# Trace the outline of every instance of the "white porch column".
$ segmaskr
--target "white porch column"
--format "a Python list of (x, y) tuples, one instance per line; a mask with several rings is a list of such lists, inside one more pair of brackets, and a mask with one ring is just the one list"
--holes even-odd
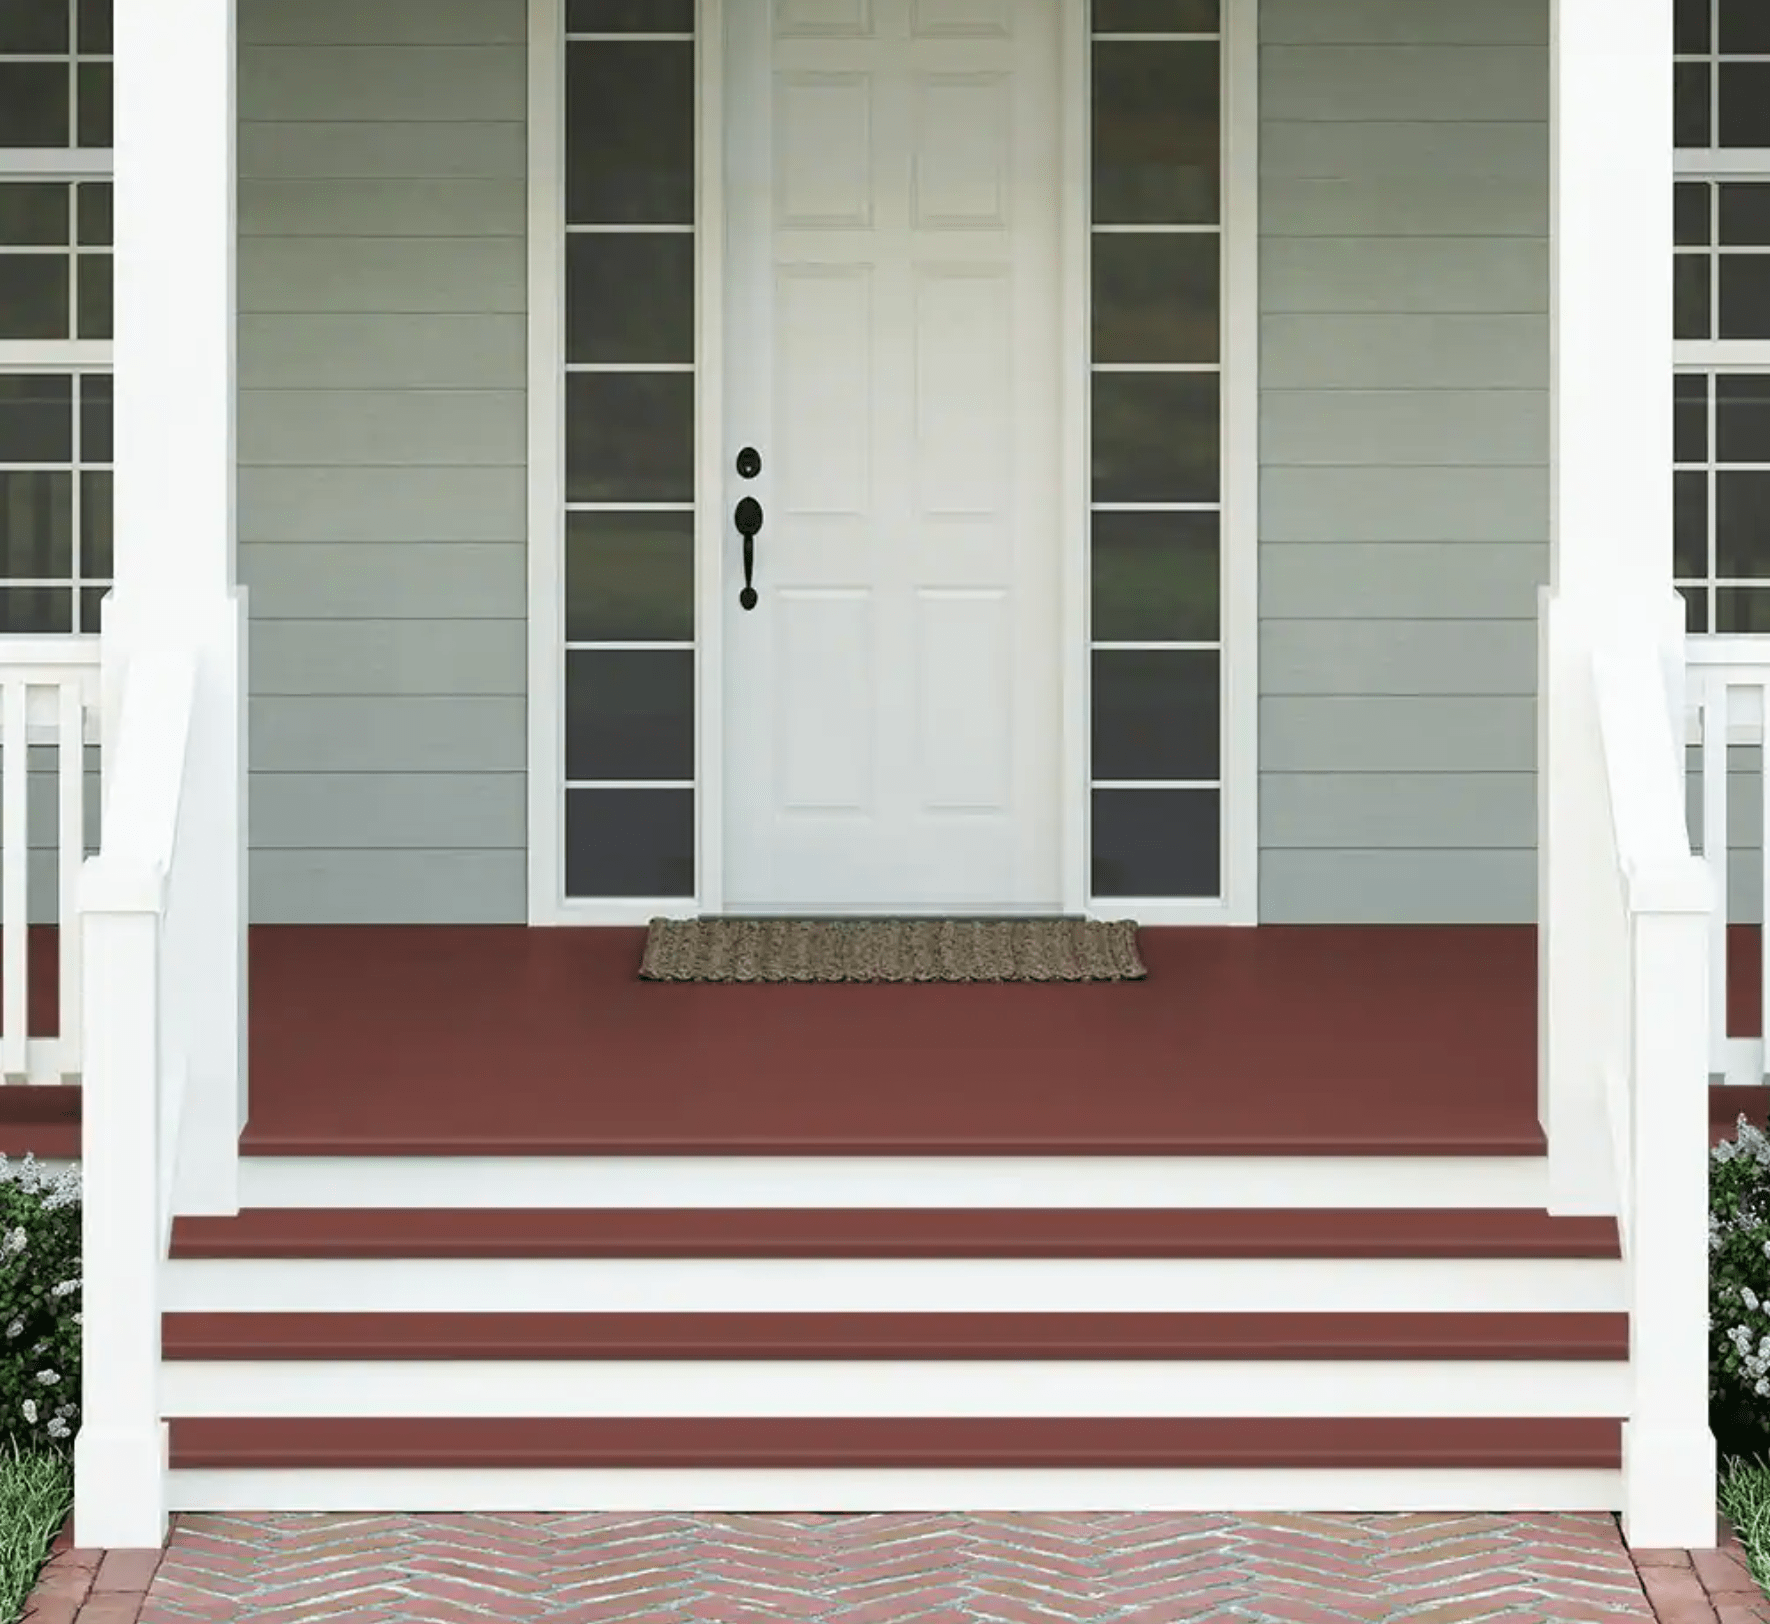
[(106, 621), (106, 725), (118, 718), (117, 685), (131, 646), (171, 640), (189, 644), (198, 657), (178, 882), (179, 959), (167, 999), (190, 1016), (179, 1021), (189, 1061), (177, 1200), (180, 1212), (237, 1212), (237, 1138), (246, 1116), (244, 601), (235, 581), (235, 10), (233, 0), (154, 0), (153, 5), (118, 5), (115, 25), (116, 474), (115, 590)]
[(1552, 0), (1551, 95), (1551, 569), (1541, 613), (1538, 731), (1539, 873), (1539, 1114), (1549, 1141), (1551, 1208), (1564, 1213), (1613, 1213), (1613, 1179), (1599, 1069), (1600, 1017), (1591, 972), (1596, 956), (1587, 935), (1612, 875), (1595, 861), (1594, 820), (1604, 818), (1604, 790), (1586, 654), (1588, 627), (1628, 625), (1664, 649), (1672, 641), (1672, 0)]

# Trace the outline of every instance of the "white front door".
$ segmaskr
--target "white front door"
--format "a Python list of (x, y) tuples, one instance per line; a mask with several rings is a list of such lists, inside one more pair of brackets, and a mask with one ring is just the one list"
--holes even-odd
[[(1058, 0), (734, 0), (728, 6), (725, 368), (724, 801), (726, 911), (1054, 912), (1059, 902), (1059, 621)], [(754, 546), (755, 608), (741, 607), (741, 546), (732, 515), (746, 496), (763, 508)], [(760, 472), (743, 478), (736, 465), (744, 447), (760, 456)]]

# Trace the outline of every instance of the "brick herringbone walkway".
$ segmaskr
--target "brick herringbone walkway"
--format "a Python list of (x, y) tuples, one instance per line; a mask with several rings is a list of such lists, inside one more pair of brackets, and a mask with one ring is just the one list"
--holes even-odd
[(1095, 1514), (688, 1515), (610, 1513), (577, 1515), (182, 1515), (140, 1615), (141, 1624), (322, 1624), (481, 1624), (512, 1618), (598, 1624), (997, 1624), (1249, 1624), (1473, 1624), (1486, 1619), (1555, 1624), (1646, 1624), (1654, 1618), (1610, 1516)]

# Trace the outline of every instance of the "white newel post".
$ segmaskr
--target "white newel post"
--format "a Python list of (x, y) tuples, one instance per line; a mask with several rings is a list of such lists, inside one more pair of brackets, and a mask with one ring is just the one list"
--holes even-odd
[(185, 1023), (189, 1068), (179, 1174), (178, 1211), (220, 1214), (237, 1212), (237, 1137), (246, 1117), (245, 754), (245, 611), (235, 572), (236, 40), (234, 0), (156, 0), (152, 6), (119, 6), (115, 24), (116, 398), (116, 585), (106, 622), (107, 722), (116, 715), (116, 672), (137, 642), (177, 641), (191, 646), (198, 661), (184, 807), (188, 837), (181, 860), (179, 907), (186, 913), (173, 999), (195, 999), (194, 1019)]
[(1606, 906), (1597, 888), (1615, 883), (1597, 858), (1607, 801), (1586, 655), (1591, 629), (1633, 627), (1655, 647), (1667, 641), (1672, 587), (1672, 0), (1552, 0), (1551, 103), (1551, 568), (1541, 607), (1538, 733), (1539, 863), (1539, 1111), (1549, 1146), (1551, 1208), (1566, 1214), (1616, 1211), (1600, 1066), (1605, 1013), (1596, 990), (1592, 934)]

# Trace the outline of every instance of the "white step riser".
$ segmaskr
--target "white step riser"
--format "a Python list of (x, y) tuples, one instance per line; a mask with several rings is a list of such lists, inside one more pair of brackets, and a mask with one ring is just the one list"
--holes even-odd
[(343, 1507), (365, 1512), (700, 1511), (895, 1511), (1012, 1508), (1019, 1511), (1209, 1511), (1430, 1512), (1458, 1510), (1531, 1513), (1616, 1510), (1623, 1504), (1620, 1473), (1601, 1469), (915, 1469), (736, 1469), (476, 1470), (173, 1470), (168, 1477), (173, 1511), (331, 1512)]
[(991, 1417), (1493, 1417), (1610, 1418), (1629, 1413), (1629, 1369), (1624, 1361), (927, 1361), (741, 1361), (236, 1361), (166, 1361), (162, 1367), (161, 1412), (169, 1418), (198, 1417)]
[(651, 1157), (586, 1158), (241, 1158), (241, 1199), (243, 1206), (344, 1208), (583, 1207), (699, 1208), (1002, 1207), (1133, 1208), (1541, 1208), (1547, 1200), (1546, 1158), (1464, 1157)]
[(945, 1312), (1624, 1312), (1628, 1287), (1620, 1261), (1600, 1259), (1106, 1259), (638, 1259), (632, 1260), (386, 1259), (193, 1259), (172, 1261), (163, 1269), (163, 1307), (174, 1310), (213, 1312)]

